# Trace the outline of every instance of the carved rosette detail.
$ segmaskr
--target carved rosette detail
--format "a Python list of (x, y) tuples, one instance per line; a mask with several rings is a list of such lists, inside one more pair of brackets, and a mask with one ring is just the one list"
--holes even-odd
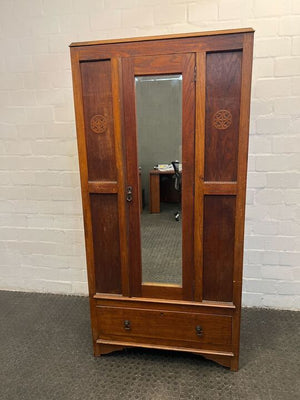
[(227, 129), (232, 123), (232, 115), (230, 111), (228, 110), (223, 109), (216, 112), (213, 117), (213, 125), (216, 129), (223, 130)]
[(99, 134), (100, 133), (104, 133), (107, 129), (107, 119), (105, 115), (97, 114), (92, 117), (90, 121), (90, 126), (92, 131)]

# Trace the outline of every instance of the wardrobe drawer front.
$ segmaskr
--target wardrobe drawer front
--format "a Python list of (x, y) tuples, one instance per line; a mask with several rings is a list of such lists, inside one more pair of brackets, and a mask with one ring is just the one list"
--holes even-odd
[(98, 326), (100, 338), (109, 340), (118, 339), (131, 342), (142, 342), (143, 339), (152, 344), (176, 345), (188, 347), (189, 346), (214, 350), (231, 350), (232, 336), (232, 317), (224, 315), (161, 311), (157, 310), (129, 309), (124, 309), (116, 307), (97, 306)]

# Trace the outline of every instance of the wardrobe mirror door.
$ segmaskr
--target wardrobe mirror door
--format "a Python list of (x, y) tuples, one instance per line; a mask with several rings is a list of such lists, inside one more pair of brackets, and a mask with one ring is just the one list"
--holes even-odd
[(135, 77), (136, 111), (140, 202), (142, 269), (142, 283), (169, 284), (182, 286), (182, 222), (181, 201), (182, 151), (182, 74), (176, 74), (172, 75), (147, 75)]

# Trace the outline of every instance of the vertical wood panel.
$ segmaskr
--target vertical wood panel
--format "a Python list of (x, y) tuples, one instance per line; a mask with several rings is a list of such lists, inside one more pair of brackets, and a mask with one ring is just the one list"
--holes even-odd
[(89, 301), (91, 317), (91, 326), (92, 330), (94, 354), (99, 355), (99, 347), (96, 342), (98, 335), (96, 308), (96, 301), (93, 297), (96, 291), (95, 276), (94, 257), (92, 233), (91, 213), (88, 190), (88, 180), (87, 159), (86, 142), (84, 124), (84, 116), (82, 92), (81, 71), (80, 72), (79, 54), (74, 48), (71, 52), (72, 70), (73, 86), (75, 110), (76, 121), (77, 139), (79, 162), (80, 171), (81, 189), (83, 213), (85, 240), (87, 271), (89, 294)]
[(120, 255), (119, 236), (118, 213), (118, 208), (117, 195), (109, 194), (91, 194), (90, 199), (92, 219), (93, 238), (94, 248), (94, 255), (96, 286), (96, 291), (102, 293), (121, 293), (121, 274)]
[(235, 196), (221, 195), (208, 195), (204, 197), (204, 222), (203, 229), (204, 233), (203, 244), (203, 299), (207, 300), (222, 301), (232, 301), (233, 295), (233, 274), (234, 252), (235, 230)]
[(186, 54), (183, 58), (183, 62), (182, 101), (182, 257), (183, 269), (182, 273), (183, 291), (183, 299), (188, 300), (192, 300), (194, 295), (194, 216), (194, 182), (195, 160), (195, 80), (194, 75), (196, 62), (194, 54)]
[(121, 82), (122, 78), (121, 59), (113, 58), (111, 63), (112, 69), (112, 83), (113, 105), (114, 127), (116, 164), (118, 177), (118, 201), (120, 244), (120, 257), (122, 281), (122, 294), (125, 296), (129, 296), (129, 277), (128, 254), (127, 231), (127, 218), (125, 186), (125, 168), (124, 139), (122, 134), (123, 122), (122, 95), (122, 87)]
[[(89, 180), (117, 180), (117, 175), (114, 142), (114, 126), (113, 121), (112, 98), (111, 60), (100, 60), (100, 61), (81, 62), (81, 72), (83, 96), (85, 129), (87, 150), (88, 176)], [(99, 124), (98, 127), (100, 131), (96, 132), (93, 129), (93, 123)]]
[(127, 180), (126, 185), (132, 187), (133, 193), (132, 202), (127, 203), (128, 221), (128, 261), (130, 268), (130, 278), (129, 283), (131, 296), (141, 296), (142, 293), (141, 288), (142, 277), (141, 270), (141, 249), (140, 220), (140, 210), (139, 175), (137, 155), (136, 119), (135, 100), (135, 92), (134, 69), (133, 59), (127, 58), (122, 60), (123, 101), (124, 103), (124, 121), (126, 152), (126, 172)]
[(239, 355), (240, 333), (241, 302), (242, 284), (243, 259), (244, 239), (245, 210), (246, 196), (247, 161), (248, 157), (249, 126), (250, 108), (251, 86), (253, 47), (253, 34), (245, 34), (243, 40), (242, 77), (241, 90), (240, 121), (239, 143), (238, 156), (238, 186), (236, 206), (235, 233), (234, 264), (234, 276), (233, 301), (238, 311), (234, 314), (233, 321), (233, 348), (235, 356), (232, 363), (231, 367), (234, 371), (238, 369)]
[(206, 110), (205, 135), (205, 181), (236, 181), (237, 177), (237, 166), (239, 123), (240, 102), (241, 80), (241, 51), (233, 52), (220, 52), (207, 54), (206, 70)]
[(196, 80), (196, 115), (195, 138), (195, 191), (194, 234), (194, 250), (195, 286), (194, 299), (197, 301), (202, 301), (203, 295), (202, 291), (203, 283), (203, 203), (204, 200), (203, 195), (204, 167), (205, 130), (205, 88), (206, 53), (198, 53), (196, 60), (197, 71)]

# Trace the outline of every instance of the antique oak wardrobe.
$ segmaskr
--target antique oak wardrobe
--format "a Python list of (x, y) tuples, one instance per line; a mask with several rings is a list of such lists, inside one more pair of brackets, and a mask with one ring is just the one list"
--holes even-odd
[[(174, 350), (196, 353), (234, 370), (238, 370), (243, 254), (244, 222), (253, 37), (253, 29), (243, 29), (80, 43), (71, 43), (71, 53), (85, 236), (92, 330), (95, 355), (103, 355), (129, 346)], [(171, 162), (176, 160), (178, 167), (176, 184)], [(155, 200), (159, 206), (155, 211), (151, 205)], [(175, 221), (173, 211), (178, 214)]]

